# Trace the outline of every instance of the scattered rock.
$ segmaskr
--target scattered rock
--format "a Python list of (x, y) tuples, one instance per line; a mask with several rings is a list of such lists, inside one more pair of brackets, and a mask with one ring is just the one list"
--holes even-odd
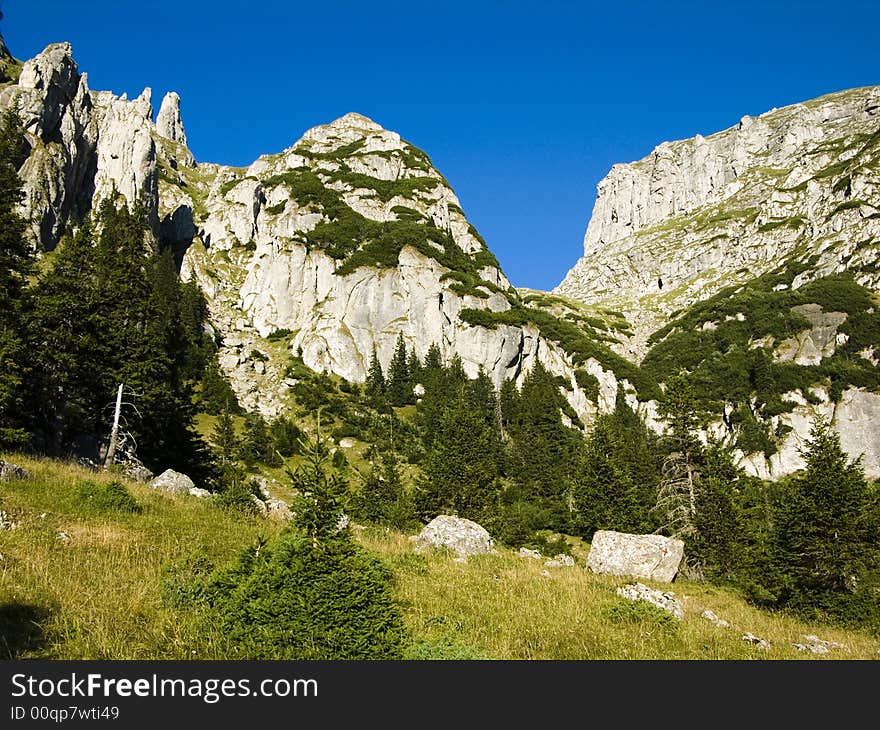
[(207, 498), (212, 496), (212, 493), (208, 490), (201, 488), (193, 487), (188, 490), (188, 494), (195, 497), (200, 498)]
[(551, 573), (548, 570), (544, 569), (543, 571), (542, 569), (541, 576), (544, 577), (552, 577)]
[(351, 521), (348, 515), (343, 513), (340, 517), (337, 523), (337, 530), (340, 531), (347, 529), (351, 525)]
[(0, 510), (0, 530), (14, 530), (18, 525), (18, 523), (14, 521), (11, 515), (4, 510)]
[(282, 521), (290, 521), (294, 515), (289, 506), (286, 502), (280, 499), (270, 498), (265, 500), (267, 511), (267, 516), (271, 519)]
[(538, 560), (542, 559), (542, 555), (539, 551), (522, 547), (518, 550), (518, 557), (523, 558), (535, 559)]
[(146, 483), (154, 478), (154, 473), (138, 461), (129, 461), (124, 464), (122, 472), (125, 477), (137, 482)]
[(796, 643), (792, 646), (800, 651), (807, 652), (818, 655), (827, 655), (833, 650), (846, 650), (846, 646), (837, 642), (823, 640), (815, 635), (806, 635), (802, 637), (806, 643)]
[(718, 628), (729, 628), (730, 624), (725, 620), (719, 618), (713, 611), (707, 609), (700, 615), (705, 619), (710, 622)]
[(355, 446), (356, 442), (355, 438), (347, 437), (343, 437), (339, 442), (339, 447), (345, 449), (349, 449)]
[(675, 597), (674, 592), (664, 592), (652, 589), (638, 581), (637, 583), (627, 585), (617, 589), (617, 594), (627, 599), (635, 601), (645, 601), (669, 613), (679, 620), (682, 620), (684, 616), (684, 610), (682, 605)]
[(70, 541), (70, 536), (67, 532), (59, 531), (56, 535), (56, 539), (62, 543), (66, 543)]
[(547, 567), (574, 567), (576, 563), (572, 556), (565, 554), (558, 554), (553, 558), (545, 561), (544, 566)]
[(171, 469), (168, 469), (160, 475), (152, 479), (148, 484), (151, 488), (173, 494), (186, 494), (196, 486), (190, 477), (184, 474), (175, 471)]
[(742, 640), (752, 644), (762, 649), (769, 649), (771, 646), (770, 642), (766, 640), (756, 636), (750, 633), (747, 633), (741, 636)]
[(257, 511), (260, 515), (264, 517), (268, 516), (268, 509), (266, 503), (255, 495), (251, 494), (250, 497), (256, 507)]
[(684, 550), (683, 541), (658, 535), (640, 535), (610, 531), (598, 531), (594, 534), (587, 562), (587, 568), (597, 573), (637, 577), (662, 582), (671, 582), (678, 571)]
[(31, 475), (28, 471), (21, 467), (12, 463), (0, 460), (0, 482), (15, 480), (31, 479)]
[(443, 515), (437, 517), (424, 527), (420, 534), (414, 538), (417, 550), (425, 550), (444, 547), (450, 549), (460, 557), (465, 557), (476, 554), (489, 553), (493, 550), (494, 542), (488, 532), (481, 525), (469, 520), (453, 516)]

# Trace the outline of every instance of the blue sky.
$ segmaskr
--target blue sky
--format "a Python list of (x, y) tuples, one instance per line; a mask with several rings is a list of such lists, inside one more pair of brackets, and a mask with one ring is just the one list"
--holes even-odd
[(287, 148), (308, 128), (357, 110), (425, 150), (455, 189), (469, 218), (480, 230), (515, 285), (553, 288), (579, 257), (598, 182), (614, 163), (640, 159), (662, 141), (711, 133), (735, 124), (741, 117), (846, 88), (880, 83), (880, 3), (872, 2), (669, 2), (439, 2), (288, 2), (277, 0), (257, 2), (140, 0), (4, 0), (2, 30), (13, 56), (29, 59), (50, 42), (69, 40), (81, 70), (88, 72), (91, 88), (135, 95), (152, 86), (156, 108), (166, 90), (178, 90), (190, 145), (198, 160), (246, 166), (260, 154)]

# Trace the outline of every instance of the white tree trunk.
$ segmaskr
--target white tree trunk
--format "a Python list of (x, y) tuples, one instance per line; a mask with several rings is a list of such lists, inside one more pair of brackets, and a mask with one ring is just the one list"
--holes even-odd
[(108, 468), (113, 464), (117, 447), (118, 431), (121, 411), (123, 388), (123, 383), (118, 386), (113, 423), (107, 453), (104, 463), (104, 469)]

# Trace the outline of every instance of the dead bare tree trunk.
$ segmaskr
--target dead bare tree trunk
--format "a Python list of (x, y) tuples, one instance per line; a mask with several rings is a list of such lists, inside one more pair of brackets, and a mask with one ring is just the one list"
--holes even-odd
[(113, 464), (117, 447), (119, 425), (121, 412), (123, 388), (123, 383), (118, 386), (113, 422), (108, 448), (103, 468), (107, 469)]

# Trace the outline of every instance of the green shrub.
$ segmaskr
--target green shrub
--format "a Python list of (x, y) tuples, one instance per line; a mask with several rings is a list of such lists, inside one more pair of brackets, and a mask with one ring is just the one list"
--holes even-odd
[(604, 614), (608, 621), (615, 624), (645, 624), (667, 629), (677, 628), (678, 622), (672, 614), (648, 602), (640, 600), (636, 601), (621, 599), (605, 609)]
[(190, 608), (201, 602), (204, 596), (207, 583), (214, 570), (213, 564), (202, 556), (189, 556), (181, 560), (173, 563), (165, 568), (161, 582), (161, 594), (163, 602), (169, 607), (179, 609)]
[(402, 659), (406, 636), (402, 620), (392, 597), (390, 587), (391, 575), (378, 560), (359, 547), (344, 533), (317, 541), (291, 528), (273, 543), (243, 552), (234, 566), (215, 576), (209, 591), (210, 601), (217, 614), (221, 630), (231, 643), (232, 656), (250, 659)]
[(136, 513), (141, 512), (142, 508), (121, 482), (117, 481), (102, 483), (87, 480), (79, 483), (76, 488), (79, 501), (99, 511), (114, 511)]

